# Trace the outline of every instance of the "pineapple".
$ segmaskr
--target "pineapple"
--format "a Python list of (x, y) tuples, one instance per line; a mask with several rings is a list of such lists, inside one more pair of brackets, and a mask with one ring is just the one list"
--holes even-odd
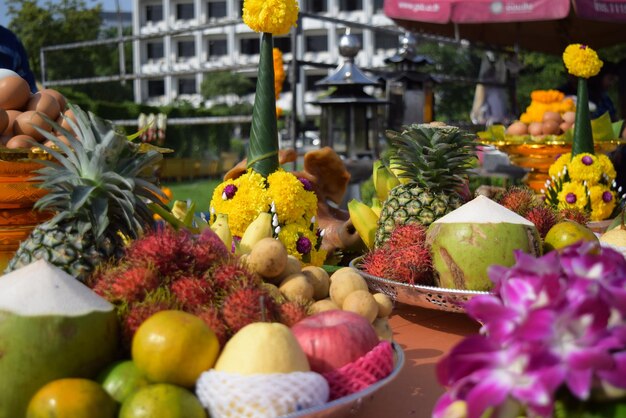
[(379, 219), (375, 239), (375, 247), (379, 247), (386, 242), (396, 226), (417, 223), (427, 226), (437, 219), (460, 206), (462, 202), (458, 192), (471, 165), (471, 161), (475, 156), (475, 144), (473, 135), (451, 126), (427, 124), (414, 124), (405, 128), (402, 132), (388, 131), (387, 135), (392, 145), (391, 160), (393, 168), (403, 182), (391, 190), (383, 205)]
[(70, 106), (76, 117), (76, 123), (66, 118), (76, 135), (75, 136), (52, 121), (48, 121), (69, 140), (69, 146), (47, 131), (45, 136), (54, 144), (53, 148), (42, 145), (37, 145), (53, 157), (55, 161), (42, 161), (47, 166), (39, 170), (36, 178), (49, 193), (36, 202), (35, 209), (52, 211), (56, 214), (52, 219), (36, 227), (21, 245), (6, 269), (7, 273), (41, 258), (45, 259), (80, 280), (84, 280), (98, 263), (118, 254), (123, 247), (123, 237), (135, 238), (152, 223), (152, 214), (147, 205), (146, 200), (157, 202), (162, 194), (148, 170), (163, 157), (156, 150), (140, 151), (138, 144), (131, 143), (123, 134), (116, 132), (112, 124), (91, 114), (87, 114), (76, 106)]

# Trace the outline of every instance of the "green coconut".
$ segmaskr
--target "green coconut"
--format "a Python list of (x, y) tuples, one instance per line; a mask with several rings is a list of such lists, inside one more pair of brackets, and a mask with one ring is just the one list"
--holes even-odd
[(117, 323), (114, 307), (71, 276), (44, 260), (41, 260), (0, 277), (0, 418), (24, 417), (29, 400), (40, 387), (53, 380), (69, 377), (94, 377), (115, 357), (118, 340)]
[(514, 250), (520, 250), (538, 256), (541, 252), (540, 237), (533, 223), (484, 196), (479, 196), (431, 224), (427, 233), (427, 241), (431, 249), (434, 270), (440, 287), (464, 290), (487, 291), (494, 286), (487, 273), (489, 266), (494, 265), (511, 266), (515, 263)]

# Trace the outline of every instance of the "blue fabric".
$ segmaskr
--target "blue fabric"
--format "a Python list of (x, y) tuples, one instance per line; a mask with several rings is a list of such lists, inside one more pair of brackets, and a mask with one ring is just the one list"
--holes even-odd
[(10, 69), (14, 71), (27, 81), (33, 94), (38, 90), (36, 84), (34, 75), (30, 69), (25, 48), (15, 34), (8, 29), (0, 25), (0, 68)]

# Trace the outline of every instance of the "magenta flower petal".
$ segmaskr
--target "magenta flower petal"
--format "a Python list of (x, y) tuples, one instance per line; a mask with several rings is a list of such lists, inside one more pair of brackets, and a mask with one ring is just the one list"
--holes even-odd
[(589, 369), (578, 371), (568, 370), (566, 380), (566, 384), (570, 391), (577, 397), (582, 400), (588, 399), (591, 387), (592, 379), (592, 371)]
[(606, 370), (598, 372), (598, 375), (612, 385), (621, 388), (626, 389), (626, 350), (621, 352), (617, 353), (613, 356), (614, 360), (614, 368), (610, 370)]
[(474, 388), (469, 391), (466, 399), (468, 407), (468, 411), (467, 418), (481, 418), (486, 410), (490, 407), (499, 405), (505, 401), (508, 396), (510, 385), (505, 376), (499, 376), (496, 374), (485, 379), (478, 383)]

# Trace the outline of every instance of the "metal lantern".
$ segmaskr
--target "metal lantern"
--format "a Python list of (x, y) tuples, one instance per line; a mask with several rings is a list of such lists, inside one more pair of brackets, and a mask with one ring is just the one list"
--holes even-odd
[(354, 59), (361, 48), (360, 40), (347, 29), (345, 34), (339, 40), (339, 53), (345, 58), (343, 63), (329, 76), (316, 83), (317, 87), (327, 89), (330, 93), (311, 103), (321, 106), (320, 134), (321, 145), (331, 147), (338, 153), (350, 159), (361, 159), (367, 156), (371, 159), (378, 158), (379, 154), (378, 140), (379, 136), (378, 108), (388, 102), (376, 98), (366, 93), (363, 88), (370, 86), (380, 86), (381, 82), (365, 75), (354, 63)]
[(436, 80), (426, 73), (420, 72), (420, 67), (434, 64), (433, 60), (427, 56), (416, 54), (416, 39), (412, 34), (407, 33), (399, 37), (400, 47), (395, 55), (386, 59), (385, 63), (393, 65), (394, 69), (387, 81), (387, 95), (390, 105), (388, 116), (388, 126), (395, 130), (401, 130), (402, 126), (418, 123), (431, 122), (434, 118), (434, 96), (433, 87)]

